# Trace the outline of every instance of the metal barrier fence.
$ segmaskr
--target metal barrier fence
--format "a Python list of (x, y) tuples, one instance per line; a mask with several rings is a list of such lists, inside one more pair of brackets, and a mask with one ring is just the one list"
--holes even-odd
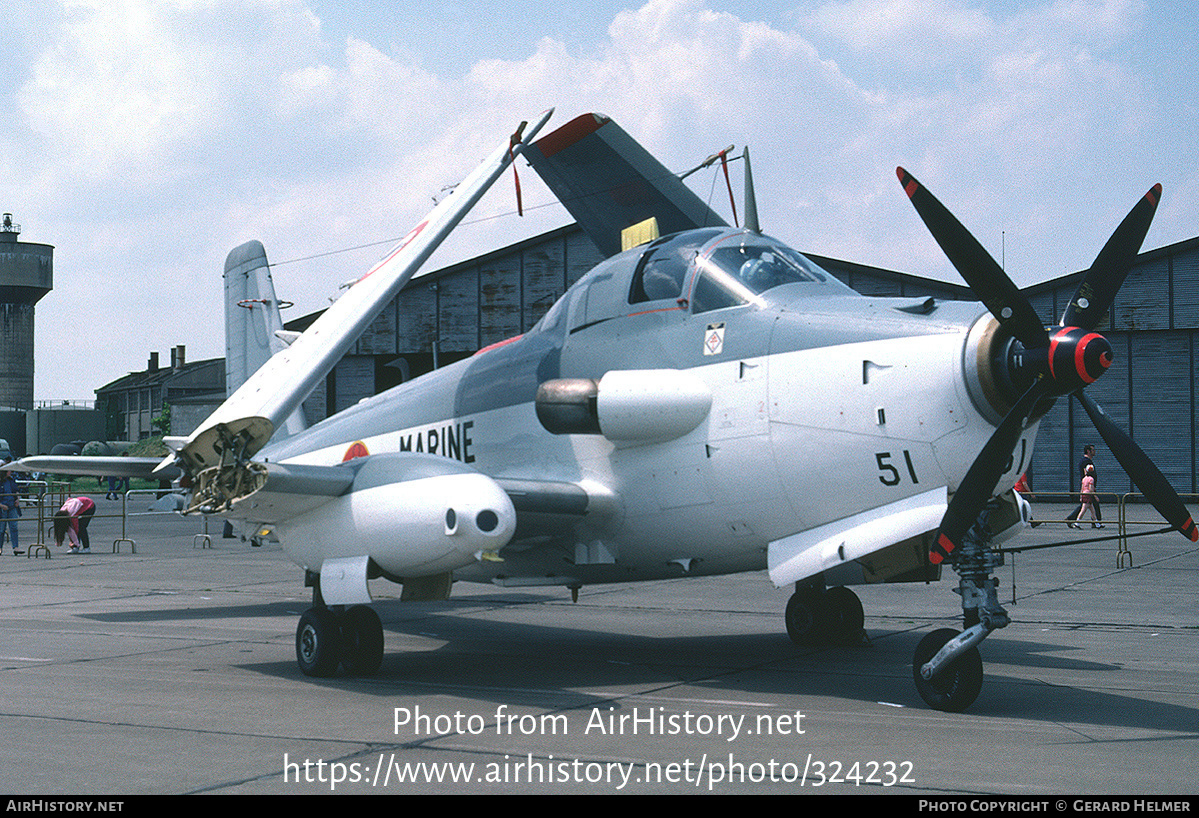
[[(20, 480), (22, 510), (36, 510), (37, 518), (37, 539), (25, 550), (28, 558), (44, 552), (48, 559), (52, 555), (47, 542), (53, 540), (52, 522), (54, 513), (63, 505), (70, 494), (71, 484), (64, 481)], [(1151, 504), (1129, 501), (1144, 499), (1144, 494), (1129, 492), (1121, 495), (1098, 493), (1099, 501), (1109, 503), (1114, 496), (1117, 506), (1116, 539), (1117, 545), (1116, 568), (1124, 567), (1124, 557), (1128, 558), (1128, 567), (1132, 567), (1132, 554), (1128, 544), (1130, 526), (1160, 526), (1163, 522)], [(93, 518), (121, 519), (121, 536), (113, 541), (112, 552), (119, 553), (122, 544), (128, 544), (132, 553), (136, 553), (136, 541), (129, 536), (129, 518), (174, 513), (170, 510), (129, 511), (130, 497), (151, 496), (158, 498), (170, 493), (164, 489), (130, 489), (123, 494), (120, 514), (94, 514)], [(1064, 505), (1080, 503), (1079, 492), (1048, 492), (1036, 491), (1027, 493), (1026, 498), (1033, 502), (1054, 502)], [(203, 531), (193, 536), (193, 547), (212, 548), (212, 538), (208, 531), (208, 516), (203, 516)], [(1131, 518), (1129, 506), (1149, 508), (1148, 519)], [(1199, 505), (1199, 494), (1181, 494), (1182, 501)], [(1052, 524), (1066, 525), (1070, 520), (1050, 520), (1036, 519), (1037, 525)]]
[[(1117, 558), (1117, 566), (1121, 567), (1121, 559), (1126, 552), (1129, 556), (1129, 567), (1132, 563), (1131, 554), (1127, 546), (1128, 532), (1128, 526), (1145, 525), (1155, 525), (1160, 526), (1164, 522), (1152, 504), (1145, 502), (1129, 503), (1129, 499), (1145, 499), (1142, 493), (1130, 492), (1120, 496), (1118, 505), (1119, 521), (1120, 547)], [(1129, 519), (1129, 509), (1130, 505), (1147, 509), (1147, 516), (1151, 515), (1151, 519), (1147, 520), (1137, 519)], [(1180, 499), (1194, 507), (1195, 503), (1199, 502), (1199, 494), (1179, 494)]]
[(37, 518), (35, 542), (25, 547), (27, 557), (32, 557), (43, 551), (48, 559), (52, 555), (45, 539), (47, 532), (52, 539), (53, 531), (47, 526), (52, 526), (53, 514), (65, 503), (69, 490), (70, 484), (65, 482), (38, 480), (18, 480), (17, 484), (20, 491), (21, 516), (24, 517), (26, 509), (36, 511)]
[[(1113, 540), (1117, 543), (1116, 558), (1116, 568), (1123, 568), (1127, 556), (1127, 567), (1132, 567), (1132, 553), (1127, 541), (1131, 538), (1160, 532), (1165, 523), (1151, 503), (1141, 502), (1145, 495), (1135, 492), (1121, 494), (1098, 492), (1097, 497), (1100, 503), (1110, 505), (1114, 502), (1117, 508), (1115, 536), (1101, 538), (1105, 540)], [(1077, 505), (1081, 502), (1079, 492), (1050, 492), (1035, 491), (1024, 494), (1029, 501), (1057, 503), (1063, 505)], [(1056, 520), (1034, 519), (1038, 525), (1048, 524), (1065, 525), (1072, 522), (1068, 519)], [(1199, 502), (1199, 494), (1180, 494), (1182, 501), (1194, 504)], [(1154, 531), (1130, 532), (1130, 528), (1153, 525)], [(1138, 513), (1132, 509), (1144, 509), (1144, 513)], [(1077, 524), (1083, 525), (1085, 520), (1077, 520)]]
[[(26, 557), (45, 555), (48, 560), (52, 555), (49, 544), (54, 541), (53, 522), (54, 515), (72, 494), (70, 483), (64, 481), (18, 480), (21, 492), (22, 519), (30, 511), (29, 517), (36, 515), (36, 540), (26, 548)], [(152, 496), (157, 499), (172, 493), (164, 489), (131, 489), (122, 494), (121, 513), (94, 513), (91, 519), (121, 519), (121, 535), (112, 542), (112, 553), (119, 553), (123, 544), (128, 544), (132, 553), (137, 553), (136, 542), (130, 535), (130, 518), (173, 514), (178, 510), (158, 510), (130, 511), (130, 500), (140, 496)], [(205, 515), (203, 519), (203, 532), (194, 536), (193, 547), (212, 548), (212, 539), (208, 532), (208, 519)]]

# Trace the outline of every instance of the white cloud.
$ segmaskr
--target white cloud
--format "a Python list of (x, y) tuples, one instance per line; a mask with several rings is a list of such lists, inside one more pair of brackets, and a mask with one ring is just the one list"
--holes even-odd
[(934, 64), (950, 60), (961, 52), (997, 35), (997, 25), (983, 9), (955, 0), (850, 0), (843, 3), (831, 3), (820, 6), (805, 16), (806, 23), (845, 42), (858, 51), (886, 50), (893, 63), (910, 66)]
[[(1171, 191), (1187, 183), (1195, 118), (1169, 116), (1195, 103), (1161, 96), (1183, 91), (1147, 81), (1147, 59), (1135, 37), (1147, 14), (1138, 1), (1054, 0), (1037, 5), (937, 0), (927, 3), (855, 0), (814, 6), (791, 28), (741, 17), (696, 0), (653, 0), (599, 22), (581, 19), (569, 38), (548, 30), (525, 51), (500, 59), (469, 56), (512, 52), (487, 40), (494, 28), (470, 10), (477, 43), (455, 35), (460, 54), (444, 55), (400, 34), (405, 23), (346, 17), (322, 22), (307, 0), (69, 0), (29, 6), (12, 50), (0, 54), (14, 118), (0, 134), (0, 169), (17, 182), (6, 205), (26, 226), (26, 239), (58, 244), (55, 291), (39, 306), (39, 394), (59, 396), (74, 384), (46, 354), (82, 332), (137, 351), (97, 378), (142, 365), (147, 350), (187, 343), (191, 357), (222, 354), (219, 338), (190, 339), (198, 322), (219, 326), (219, 274), (225, 253), (240, 241), (260, 237), (275, 262), (398, 237), (427, 210), (439, 189), (458, 180), (520, 120), (556, 105), (552, 127), (589, 110), (609, 114), (669, 167), (681, 171), (731, 142), (753, 147), (762, 220), (767, 230), (807, 250), (949, 278), (955, 276), (900, 192), (893, 169), (903, 163), (929, 185), (996, 254), (1006, 229), (1009, 265), (1022, 283), (1084, 267), (1122, 215), (1164, 169), (1187, 167), (1168, 185), (1161, 221), (1189, 238), (1196, 220), (1167, 210), (1176, 200), (1193, 214), (1199, 202)], [(511, 182), (504, 180), (455, 239), (457, 254), (492, 248), (568, 218), (555, 208), (534, 209), (524, 222), (484, 219), (513, 210)], [(283, 267), (275, 275), (281, 292), (308, 310), (383, 251), (374, 249)], [(138, 309), (129, 326), (99, 320), (92, 293)], [(527, 170), (522, 176), (528, 208), (549, 197)], [(1171, 129), (1159, 146), (1144, 140), (1146, 121)], [(145, 316), (156, 308), (169, 314), (161, 324), (146, 328)], [(1192, 35), (1161, 58), (1195, 51)], [(704, 197), (715, 179), (692, 179)], [(722, 189), (714, 188), (714, 204), (727, 213)], [(325, 15), (352, 14), (332, 4)]]

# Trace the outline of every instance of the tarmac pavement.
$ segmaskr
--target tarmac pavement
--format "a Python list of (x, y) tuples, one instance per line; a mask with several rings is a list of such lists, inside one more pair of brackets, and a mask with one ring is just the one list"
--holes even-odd
[[(201, 521), (175, 515), (133, 516), (127, 534), (137, 545), (113, 554), (120, 503), (100, 500), (90, 555), (0, 556), (0, 792), (25, 795), (227, 793), (835, 793), (1048, 796), (1188, 795), (1199, 791), (1199, 548), (1174, 532), (1132, 540), (1131, 565), (1118, 566), (1112, 541), (1025, 553), (997, 572), (1013, 623), (981, 645), (986, 675), (979, 700), (963, 715), (932, 711), (920, 699), (911, 680), (911, 652), (927, 631), (961, 623), (951, 572), (937, 584), (857, 588), (865, 608), (868, 642), (849, 647), (797, 648), (785, 636), (782, 613), (788, 595), (759, 574), (583, 588), (576, 604), (564, 588), (504, 589), (458, 583), (448, 603), (399, 603), (399, 586), (371, 581), (387, 642), (382, 669), (370, 678), (308, 679), (295, 666), (294, 639), (297, 618), (311, 603), (300, 572), (279, 548), (221, 539), (214, 520), (213, 548), (197, 547)], [(1022, 534), (1020, 545), (1114, 533), (1069, 530), (1057, 522)], [(1038, 505), (1037, 516), (1059, 521), (1068, 509)], [(35, 526), (26, 516), (21, 537), (28, 544)]]

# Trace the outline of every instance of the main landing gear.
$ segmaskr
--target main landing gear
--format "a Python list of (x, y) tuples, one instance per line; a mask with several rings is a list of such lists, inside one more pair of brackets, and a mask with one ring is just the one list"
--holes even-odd
[(342, 665), (347, 675), (357, 676), (374, 674), (382, 663), (384, 640), (381, 622), (376, 612), (366, 605), (326, 607), (320, 598), (319, 589), (314, 592), (314, 606), (301, 615), (296, 634), (296, 656), (299, 667), (305, 675), (316, 677), (331, 677)]
[(857, 644), (861, 642), (864, 634), (864, 616), (862, 604), (856, 594), (847, 587), (839, 586), (825, 589), (822, 582), (808, 582), (796, 583), (796, 589), (790, 598), (786, 607), (785, 620), (788, 635), (795, 644), (802, 646), (812, 646), (836, 644)]
[(982, 661), (977, 646), (993, 631), (1007, 626), (1011, 621), (1006, 611), (998, 602), (998, 580), (988, 575), (1003, 563), (1003, 553), (990, 548), (990, 538), (986, 528), (987, 511), (983, 511), (978, 522), (965, 536), (951, 564), (960, 577), (959, 586), (955, 591), (962, 599), (964, 630), (940, 629), (926, 635), (917, 646), (913, 659), (913, 678), (919, 694), (931, 708), (949, 712), (961, 712), (973, 703), (981, 690), (983, 675)]

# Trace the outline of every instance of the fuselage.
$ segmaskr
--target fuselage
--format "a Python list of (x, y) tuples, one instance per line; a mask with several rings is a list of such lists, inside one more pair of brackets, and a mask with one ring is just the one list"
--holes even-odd
[[(713, 228), (665, 238), (605, 260), (574, 285), (529, 332), (377, 396), (262, 451), (265, 460), (328, 466), (356, 456), (415, 451), (450, 458), (497, 480), (548, 481), (581, 485), (594, 500), (585, 517), (540, 521), (503, 548), (503, 562), (482, 562), (454, 572), (460, 578), (520, 583), (583, 584), (762, 569), (772, 541), (939, 487), (952, 491), (994, 429), (969, 391), (971, 327), (989, 319), (982, 304), (862, 297), (780, 242), (746, 231)], [(612, 440), (602, 434), (552, 434), (539, 423), (534, 405), (538, 385), (557, 379), (598, 379), (611, 370), (686, 371), (711, 392), (711, 408), (696, 429), (668, 441)], [(1035, 426), (1026, 433), (1003, 480), (1015, 481), (1030, 458)]]

